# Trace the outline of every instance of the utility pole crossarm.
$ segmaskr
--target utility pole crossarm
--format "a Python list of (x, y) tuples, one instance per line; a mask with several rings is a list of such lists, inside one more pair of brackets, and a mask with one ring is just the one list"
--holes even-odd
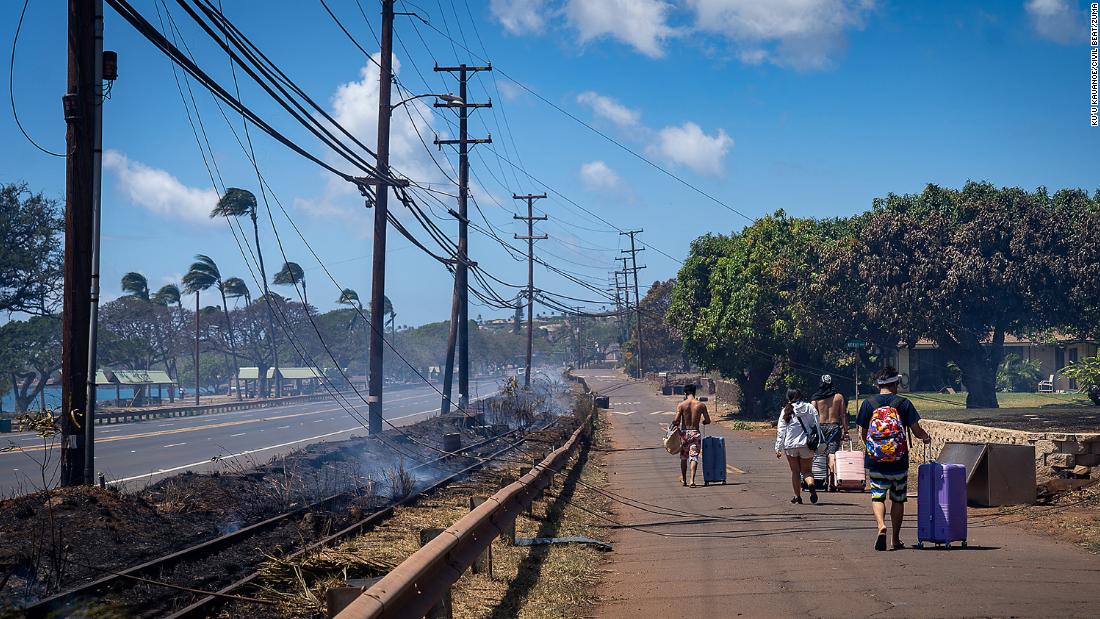
[(434, 144), (438, 146), (447, 145), (457, 145), (461, 146), (465, 145), (488, 144), (492, 144), (492, 137), (490, 133), (487, 138), (479, 139), (434, 139)]
[(432, 69), (437, 72), (460, 72), (464, 71), (468, 73), (474, 73), (484, 71), (492, 71), (493, 69), (491, 62), (489, 65), (483, 66), (471, 66), (462, 64), (457, 66), (439, 66), (437, 65)]

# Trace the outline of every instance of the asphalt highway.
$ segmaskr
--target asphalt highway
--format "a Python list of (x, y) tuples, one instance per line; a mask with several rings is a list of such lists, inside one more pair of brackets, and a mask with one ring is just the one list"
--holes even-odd
[[(351, 393), (342, 403), (361, 417), (362, 424), (333, 399), (273, 408), (262, 408), (189, 417), (166, 418), (127, 423), (96, 426), (96, 471), (103, 474), (109, 483), (133, 489), (186, 470), (201, 472), (232, 460), (245, 466), (318, 442), (344, 439), (354, 434), (366, 435), (367, 404)], [(8, 449), (0, 453), (0, 496), (7, 497), (43, 488), (43, 461), (50, 485), (56, 484), (58, 449), (54, 442), (44, 448), (42, 438), (30, 433), (0, 434), (0, 447)], [(383, 400), (384, 417), (396, 426), (411, 424), (438, 413), (441, 399), (437, 391), (425, 385), (388, 392)], [(497, 392), (500, 378), (471, 381), (472, 398)]]

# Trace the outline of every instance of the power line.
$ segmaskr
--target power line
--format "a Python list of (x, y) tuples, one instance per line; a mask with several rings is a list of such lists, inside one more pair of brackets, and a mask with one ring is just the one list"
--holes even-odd
[(29, 4), (29, 0), (25, 0), (19, 16), (13, 40), (9, 64), (9, 97), (12, 113), (16, 124), (23, 136), (36, 148), (45, 154), (57, 157), (65, 157), (65, 154), (52, 151), (42, 146), (30, 136), (24, 127), (21, 122), (16, 104), (14, 82), (14, 71), (15, 57), (24, 18)]
[[(504, 70), (497, 68), (500, 74), (544, 103), (638, 159), (707, 199), (751, 222), (756, 220), (711, 194), (694, 185), (678, 175), (661, 166), (647, 157), (636, 151), (585, 121), (516, 79)], [(468, 53), (477, 56), (477, 54), (460, 43), (453, 40), (450, 35), (441, 31), (425, 19), (424, 23), (438, 33), (460, 46)], [(482, 57), (482, 61), (488, 61)]]

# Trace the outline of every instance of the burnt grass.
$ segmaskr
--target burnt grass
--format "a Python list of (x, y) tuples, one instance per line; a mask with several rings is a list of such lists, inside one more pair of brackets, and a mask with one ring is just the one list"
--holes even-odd
[[(409, 491), (409, 483), (421, 487), (472, 462), (468, 459), (453, 460), (444, 465), (415, 468), (417, 464), (439, 458), (443, 433), (460, 432), (464, 446), (486, 438), (485, 430), (439, 417), (382, 433), (382, 439), (353, 436), (343, 441), (315, 444), (262, 464), (230, 460), (211, 473), (182, 472), (132, 494), (92, 487), (59, 488), (0, 501), (0, 617), (21, 616), (16, 608), (121, 570), (229, 533), (239, 528), (345, 491), (350, 496), (251, 536), (240, 543), (197, 561), (180, 563), (166, 572), (146, 577), (196, 589), (216, 590), (250, 573), (267, 555), (276, 556), (351, 524), (388, 503), (393, 495)], [(159, 616), (198, 598), (194, 595), (144, 583), (104, 593), (82, 605), (82, 614), (109, 617)]]

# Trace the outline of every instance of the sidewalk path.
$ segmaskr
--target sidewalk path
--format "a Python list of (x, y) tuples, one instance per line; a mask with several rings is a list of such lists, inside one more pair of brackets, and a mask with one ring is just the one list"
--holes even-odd
[[(622, 378), (608, 370), (579, 371), (593, 389), (610, 395), (613, 448), (635, 450), (610, 452), (606, 461), (611, 492), (698, 516), (667, 515), (617, 503), (616, 519), (623, 524), (642, 525), (649, 533), (632, 528), (617, 528), (612, 535), (614, 543), (596, 616), (628, 619), (690, 617), (851, 617), (1100, 616), (1100, 557), (1068, 544), (971, 517), (969, 549), (874, 552), (875, 531), (866, 493), (822, 493), (819, 505), (791, 505), (788, 465), (774, 457), (772, 437), (709, 426), (708, 431), (726, 436), (730, 484), (686, 489), (680, 485), (678, 460), (660, 449), (635, 449), (659, 446), (661, 434), (679, 398), (656, 395), (652, 386)], [(915, 544), (915, 500), (910, 499), (903, 541)]]

